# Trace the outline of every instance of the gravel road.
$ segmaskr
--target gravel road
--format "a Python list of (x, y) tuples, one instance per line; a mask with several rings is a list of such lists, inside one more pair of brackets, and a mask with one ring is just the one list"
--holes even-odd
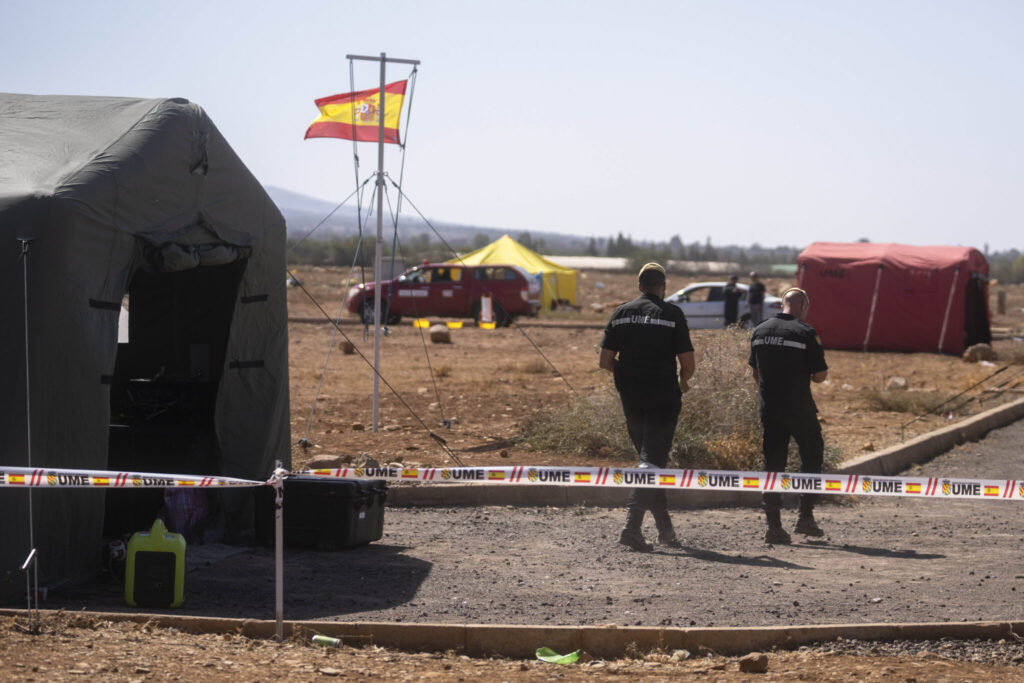
[[(734, 626), (847, 623), (1000, 620), (1024, 620), (1024, 568), (1021, 564), (1024, 518), (1019, 502), (858, 498), (820, 507), (818, 518), (828, 535), (822, 541), (771, 547), (762, 544), (763, 517), (754, 509), (723, 509), (672, 513), (685, 548), (640, 554), (623, 550), (615, 541), (624, 511), (586, 508), (451, 508), (387, 509), (385, 538), (365, 548), (335, 553), (286, 552), (286, 618), (364, 621), (594, 625)], [(177, 612), (211, 616), (273, 618), (273, 556), (268, 550), (247, 550), (188, 573), (185, 605)], [(980, 442), (966, 444), (915, 469), (914, 474), (975, 478), (1024, 478), (1024, 422), (996, 431)], [(45, 606), (114, 611), (124, 609), (120, 587), (112, 582), (53, 596)], [(791, 525), (796, 512), (788, 511), (785, 518)]]

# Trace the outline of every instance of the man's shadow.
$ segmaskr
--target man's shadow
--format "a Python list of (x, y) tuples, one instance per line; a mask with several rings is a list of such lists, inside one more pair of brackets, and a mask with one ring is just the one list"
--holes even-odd
[(767, 555), (760, 555), (749, 557), (741, 555), (730, 555), (695, 547), (682, 546), (682, 553), (667, 553), (663, 551), (655, 551), (664, 554), (685, 554), (698, 560), (734, 565), (771, 568), (781, 568), (805, 570), (812, 569), (809, 567), (789, 562)]
[(839, 551), (874, 557), (884, 557), (900, 559), (917, 559), (921, 560), (942, 559), (946, 558), (945, 554), (931, 553), (920, 553), (912, 549), (894, 550), (882, 548), (868, 547), (836, 543), (825, 540), (808, 539), (803, 542), (793, 544), (803, 548)]

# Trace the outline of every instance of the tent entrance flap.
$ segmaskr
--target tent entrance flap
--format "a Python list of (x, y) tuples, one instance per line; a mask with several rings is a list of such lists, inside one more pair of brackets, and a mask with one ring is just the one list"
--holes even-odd
[[(119, 344), (113, 377), (110, 381), (110, 431), (108, 463), (109, 469), (200, 474), (221, 474), (220, 451), (215, 432), (215, 406), (239, 286), (247, 261), (241, 259), (227, 264), (165, 272), (135, 271), (128, 288), (128, 342)], [(115, 537), (149, 527), (165, 503), (160, 489), (124, 490), (106, 497), (104, 534)], [(210, 500), (201, 503), (210, 512), (218, 501)]]
[(967, 280), (965, 295), (965, 315), (964, 344), (965, 348), (980, 343), (986, 343), (990, 344), (992, 340), (988, 314), (987, 299), (984, 285), (985, 281), (984, 275), (977, 273), (972, 273)]

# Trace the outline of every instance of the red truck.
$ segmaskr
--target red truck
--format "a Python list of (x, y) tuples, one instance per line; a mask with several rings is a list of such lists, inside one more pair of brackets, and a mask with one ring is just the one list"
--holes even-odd
[[(393, 280), (382, 282), (381, 316), (390, 324), (397, 323), (402, 316), (433, 316), (481, 319), (482, 297), (491, 295), (494, 321), (498, 325), (506, 327), (516, 315), (535, 316), (540, 307), (541, 282), (538, 277), (517, 266), (505, 265), (477, 265), (469, 266), (441, 263), (425, 263), (408, 270)], [(360, 315), (366, 324), (372, 324), (376, 284), (372, 282), (351, 287), (348, 292), (347, 307), (350, 312)]]

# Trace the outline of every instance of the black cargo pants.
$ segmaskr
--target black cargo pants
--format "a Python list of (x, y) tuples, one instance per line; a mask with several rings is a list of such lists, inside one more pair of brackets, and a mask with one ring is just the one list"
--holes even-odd
[[(666, 467), (671, 446), (681, 409), (681, 398), (679, 394), (654, 395), (640, 391), (621, 391), (620, 395), (628, 433), (641, 461), (655, 467), (662, 468)], [(657, 521), (667, 514), (667, 501), (664, 489), (635, 488), (631, 493), (628, 504), (629, 509), (651, 510)]]
[[(800, 456), (802, 473), (820, 473), (823, 465), (824, 445), (820, 425), (814, 412), (794, 413), (776, 417), (762, 416), (763, 434), (763, 452), (766, 471), (773, 472), (784, 472), (787, 464), (789, 443), (791, 437), (796, 440)], [(781, 505), (781, 493), (763, 493), (763, 504), (765, 509), (779, 509)], [(817, 494), (800, 494), (800, 512), (812, 512), (817, 498)]]

